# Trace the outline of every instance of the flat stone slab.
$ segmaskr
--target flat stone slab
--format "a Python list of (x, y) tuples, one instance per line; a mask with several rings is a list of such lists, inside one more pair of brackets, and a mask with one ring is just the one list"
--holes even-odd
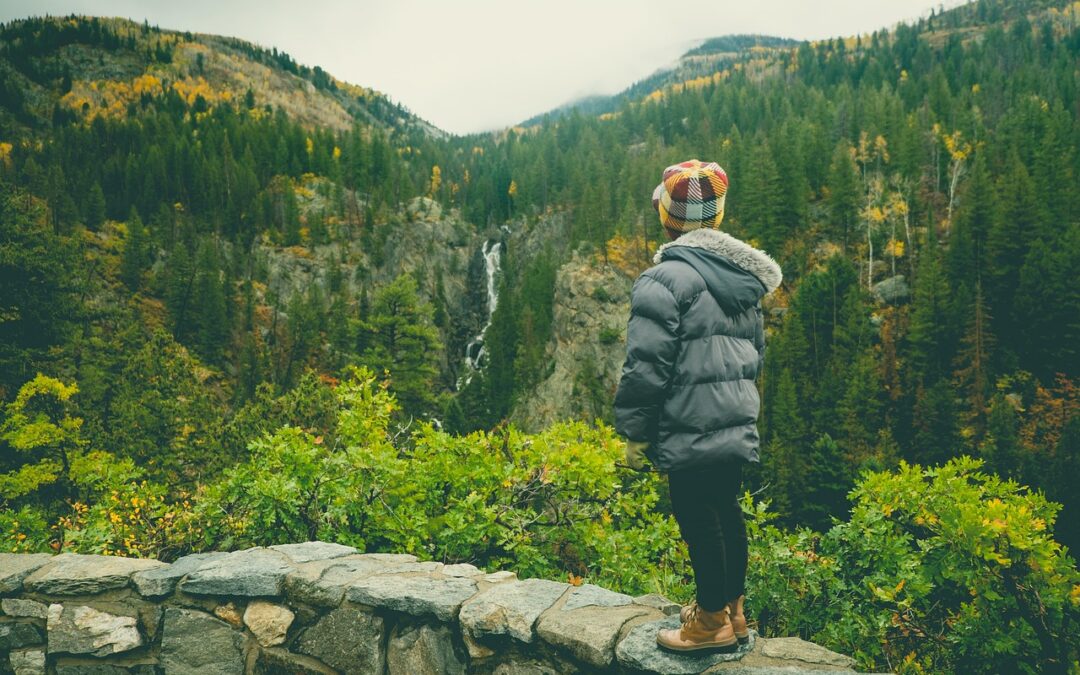
[(229, 553), (221, 552), (193, 554), (180, 558), (168, 566), (139, 572), (132, 576), (132, 583), (139, 594), (145, 597), (159, 597), (171, 594), (182, 577), (196, 570), (211, 561), (225, 557)]
[(760, 654), (765, 657), (803, 662), (809, 664), (841, 667), (851, 669), (855, 667), (856, 661), (852, 658), (796, 637), (762, 639)]
[(567, 650), (575, 657), (598, 668), (608, 668), (613, 661), (616, 641), (624, 625), (630, 620), (647, 616), (653, 618), (660, 616), (658, 611), (644, 606), (629, 604), (621, 606), (602, 606), (590, 605), (571, 610), (551, 610), (542, 615), (537, 625), (537, 633), (545, 642)]
[(659, 629), (677, 628), (682, 624), (678, 616), (674, 615), (655, 621), (635, 626), (616, 646), (615, 653), (619, 663), (625, 667), (649, 673), (661, 673), (665, 675), (691, 675), (700, 673), (719, 664), (739, 661), (754, 648), (756, 634), (751, 630), (749, 643), (741, 646), (733, 653), (706, 654), (674, 653), (662, 650), (656, 642), (656, 635)]
[(156, 675), (156, 670), (153, 665), (145, 664), (126, 666), (115, 665), (106, 663), (91, 664), (85, 663), (58, 663), (56, 669), (56, 675)]
[(400, 561), (390, 562), (367, 555), (354, 555), (345, 557), (299, 564), (287, 575), (285, 583), (286, 593), (291, 600), (324, 607), (333, 607), (339, 605), (343, 598), (346, 588), (355, 581), (386, 570), (389, 567), (409, 563)]
[(64, 553), (55, 556), (45, 565), (38, 568), (23, 580), (26, 591), (55, 595), (73, 595), (96, 594), (107, 590), (126, 587), (129, 583), (131, 576), (138, 572), (168, 566), (158, 560)]
[(477, 593), (478, 586), (475, 580), (464, 578), (452, 578), (439, 579), (417, 576), (395, 576), (379, 575), (353, 582), (346, 591), (346, 596), (350, 602), (385, 608), (416, 616), (431, 615), (444, 622), (451, 622), (456, 618), (463, 603)]
[(568, 584), (539, 579), (530, 579), (522, 581), (501, 583), (487, 589), (463, 604), (459, 615), (460, 625), (476, 639), (491, 635), (508, 635), (522, 642), (531, 643), (534, 638), (533, 627), (540, 615), (549, 608), (570, 588)]
[(649, 594), (640, 596), (634, 598), (634, 603), (657, 609), (666, 615), (676, 615), (681, 612), (682, 606), (659, 594)]
[(302, 563), (337, 558), (358, 553), (357, 548), (335, 543), (316, 541), (310, 541), (301, 543), (274, 545), (268, 548), (284, 554), (294, 563)]
[(35, 570), (52, 560), (53, 555), (45, 553), (32, 554), (0, 553), (0, 594), (14, 594), (21, 591), (24, 579)]
[(165, 610), (160, 660), (165, 673), (198, 673), (202, 675), (234, 675), (244, 672), (243, 637), (241, 633), (233, 629), (225, 622), (199, 611), (170, 607)]
[(43, 619), (47, 618), (47, 604), (28, 599), (8, 598), (4, 598), (0, 603), (0, 609), (6, 616), (17, 617), (36, 618)]
[(179, 584), (180, 589), (187, 593), (207, 595), (243, 596), (247, 597), (276, 596), (283, 594), (286, 576), (294, 569), (285, 554), (260, 547), (233, 552), (208, 562), (186, 576)]
[(575, 588), (571, 591), (563, 608), (565, 610), (571, 610), (589, 606), (608, 607), (615, 607), (628, 605), (634, 602), (631, 596), (619, 593), (591, 584), (585, 584)]
[(52, 604), (48, 608), (47, 624), (48, 644), (48, 654), (63, 653), (103, 656), (129, 651), (143, 645), (135, 617), (111, 614), (88, 606)]
[(455, 564), (444, 565), (439, 571), (442, 575), (450, 577), (464, 577), (469, 578), (485, 575), (484, 571), (469, 563), (459, 563)]

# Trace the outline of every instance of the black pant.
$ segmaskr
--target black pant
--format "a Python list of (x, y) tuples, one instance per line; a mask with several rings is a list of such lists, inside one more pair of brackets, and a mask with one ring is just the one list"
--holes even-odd
[(746, 529), (738, 499), (742, 476), (742, 462), (733, 462), (669, 473), (669, 485), (673, 512), (689, 551), (697, 587), (697, 602), (705, 611), (717, 611), (744, 593), (748, 554)]

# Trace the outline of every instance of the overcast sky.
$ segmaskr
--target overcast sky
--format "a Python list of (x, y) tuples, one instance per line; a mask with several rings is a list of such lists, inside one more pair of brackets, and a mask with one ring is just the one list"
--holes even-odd
[[(233, 36), (286, 51), (302, 64), (321, 66), (337, 78), (379, 90), (446, 131), (466, 133), (511, 125), (586, 94), (613, 94), (670, 62), (705, 38), (736, 33), (759, 33), (802, 39), (815, 39), (868, 32), (921, 16), (942, 3), (923, 0), (756, 0), (673, 3), (662, 0), (19, 0), (0, 0), (0, 22), (32, 15), (73, 13), (126, 17), (167, 28)], [(944, 0), (945, 7), (963, 4), (961, 0)]]

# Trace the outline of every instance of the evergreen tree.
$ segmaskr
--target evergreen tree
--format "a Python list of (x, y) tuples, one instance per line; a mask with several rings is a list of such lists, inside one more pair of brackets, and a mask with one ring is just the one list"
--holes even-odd
[(842, 142), (835, 147), (829, 169), (828, 188), (828, 204), (831, 223), (830, 231), (833, 237), (840, 240), (845, 251), (847, 250), (850, 234), (856, 223), (859, 206), (858, 170), (853, 158), (850, 145), (846, 142)]
[(145, 227), (136, 210), (133, 206), (127, 224), (128, 231), (121, 260), (120, 277), (132, 291), (138, 291), (141, 284), (141, 274), (149, 262), (150, 250), (150, 244)]
[(391, 386), (406, 412), (413, 415), (427, 415), (434, 411), (435, 398), (435, 384), (438, 373), (438, 354), (441, 348), (438, 332), (432, 321), (432, 308), (418, 298), (416, 281), (410, 275), (401, 275), (374, 295), (370, 314), (360, 328), (366, 334), (367, 348), (360, 356), (360, 361), (378, 372), (385, 370), (390, 372)]

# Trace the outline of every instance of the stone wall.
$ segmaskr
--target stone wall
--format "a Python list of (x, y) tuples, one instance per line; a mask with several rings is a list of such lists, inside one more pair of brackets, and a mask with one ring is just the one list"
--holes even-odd
[(207, 674), (302, 674), (355, 673), (397, 674), (490, 673), (501, 675), (581, 673), (686, 673), (731, 671), (748, 675), (781, 672), (850, 672), (851, 659), (800, 640), (756, 638), (737, 654), (694, 657), (661, 653), (654, 643), (659, 624), (678, 624), (678, 606), (656, 595), (634, 598), (591, 585), (576, 586), (540, 579), (519, 580), (510, 572), (487, 573), (469, 564), (446, 565), (397, 554), (359, 554), (355, 549), (332, 543), (308, 542), (230, 552), (189, 555), (170, 565), (158, 561), (92, 555), (0, 554), (0, 672), (20, 675)]

